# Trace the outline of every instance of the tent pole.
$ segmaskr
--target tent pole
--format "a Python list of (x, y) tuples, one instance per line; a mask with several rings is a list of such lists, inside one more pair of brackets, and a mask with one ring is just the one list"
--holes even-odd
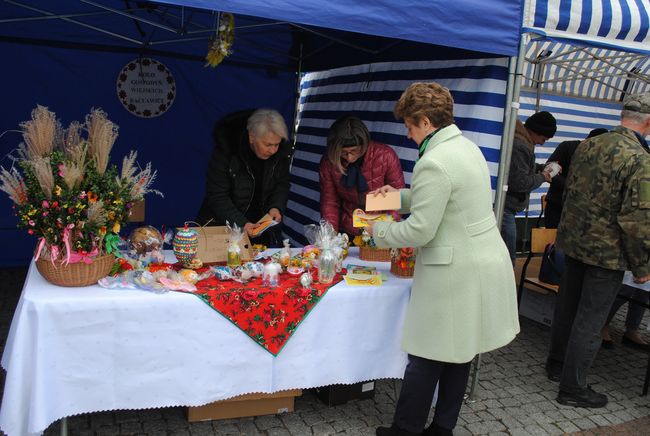
[[(497, 226), (500, 230), (501, 226), (505, 199), (505, 193), (507, 189), (506, 181), (508, 177), (512, 145), (511, 139), (513, 135), (515, 123), (519, 106), (519, 99), (525, 47), (525, 35), (522, 34), (518, 52), (518, 56), (510, 58), (506, 94), (506, 106), (504, 112), (504, 126), (501, 144), (501, 151), (496, 190), (494, 212), (496, 216)], [(481, 354), (478, 354), (474, 360), (470, 390), (466, 398), (466, 403), (471, 403), (476, 401), (476, 388), (478, 383), (481, 364)]]
[(501, 144), (501, 152), (499, 165), (494, 209), (498, 226), (500, 229), (505, 201), (505, 193), (507, 190), (507, 184), (512, 147), (512, 139), (514, 132), (518, 113), (521, 84), (521, 78), (524, 60), (524, 53), (528, 36), (527, 34), (522, 34), (520, 41), (519, 51), (517, 56), (511, 58), (507, 93), (506, 109), (504, 116), (504, 129)]
[(297, 66), (296, 81), (296, 93), (294, 114), (293, 125), (293, 131), (292, 146), (290, 162), (290, 172), (292, 167), (295, 151), (297, 140), (298, 125), (299, 113), (300, 102), (301, 86), (302, 64), (303, 60), (303, 44), (301, 41), (300, 46)]

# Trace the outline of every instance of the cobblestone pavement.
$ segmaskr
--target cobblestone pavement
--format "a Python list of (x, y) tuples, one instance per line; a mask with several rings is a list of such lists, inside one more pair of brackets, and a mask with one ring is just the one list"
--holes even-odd
[[(555, 402), (557, 384), (546, 379), (543, 364), (549, 341), (549, 328), (522, 317), (522, 331), (515, 341), (506, 347), (483, 356), (477, 400), (463, 406), (455, 435), (550, 435), (568, 433), (584, 435), (620, 434), (627, 435), (650, 435), (650, 397), (640, 396), (648, 354), (618, 345), (612, 350), (600, 350), (589, 380), (596, 390), (609, 393), (610, 401), (606, 408), (594, 410), (562, 406)], [(329, 407), (321, 403), (311, 391), (306, 391), (295, 401), (295, 412), (282, 415), (193, 423), (187, 423), (184, 408), (173, 408), (103, 412), (75, 416), (68, 419), (70, 436), (147, 435), (269, 435), (325, 435), (329, 434), (374, 435), (375, 427), (391, 422), (395, 404), (395, 381), (383, 380), (376, 383), (375, 399), (351, 401), (341, 406)], [(25, 269), (0, 269), (0, 343), (3, 348), (25, 274)], [(625, 310), (621, 309), (612, 324), (613, 338), (619, 343)], [(60, 423), (54, 423), (46, 430), (45, 435), (57, 435)], [(0, 386), (4, 386), (5, 371), (0, 371)], [(647, 328), (648, 318), (647, 311), (642, 328)]]

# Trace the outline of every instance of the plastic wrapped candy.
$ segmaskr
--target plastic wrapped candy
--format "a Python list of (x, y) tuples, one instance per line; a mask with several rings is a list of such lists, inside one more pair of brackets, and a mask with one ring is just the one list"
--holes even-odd
[(234, 268), (233, 273), (233, 280), (234, 280), (241, 283), (246, 283), (253, 278), (253, 274), (252, 271), (245, 267), (246, 266), (239, 266)]
[(300, 278), (300, 283), (303, 288), (310, 288), (313, 282), (313, 278), (311, 274), (307, 272), (308, 273), (303, 273)]
[(179, 274), (182, 278), (184, 280), (187, 282), (194, 284), (195, 283), (199, 280), (199, 274), (195, 271), (191, 269), (180, 269)]
[(263, 273), (264, 267), (264, 265), (260, 262), (255, 261), (245, 262), (244, 267), (251, 271), (253, 275), (253, 277), (261, 277)]
[(236, 224), (230, 225), (227, 221), (226, 223), (229, 234), (229, 243), (227, 249), (227, 265), (233, 268), (241, 265), (241, 251), (240, 242), (243, 238), (243, 232), (241, 228)]
[(281, 271), (281, 267), (279, 263), (274, 262), (270, 262), (264, 266), (263, 277), (263, 282), (265, 286), (272, 288), (279, 286), (279, 275)]
[(232, 271), (230, 267), (224, 266), (216, 266), (211, 268), (212, 272), (217, 279), (222, 281), (227, 280), (231, 280), (232, 278)]

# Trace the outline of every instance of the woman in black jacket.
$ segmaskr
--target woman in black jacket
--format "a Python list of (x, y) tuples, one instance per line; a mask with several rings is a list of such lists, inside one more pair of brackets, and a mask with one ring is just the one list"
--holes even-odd
[[(215, 148), (206, 173), (206, 194), (197, 219), (198, 223), (213, 225), (237, 224), (251, 236), (257, 225), (257, 221), (268, 213), (276, 222), (280, 222), (286, 208), (289, 190), (289, 166), (291, 154), (286, 124), (283, 118), (277, 111), (269, 109), (257, 109), (238, 112), (227, 116), (216, 124), (213, 133)], [(278, 225), (268, 230), (253, 242), (277, 246), (281, 238)]]

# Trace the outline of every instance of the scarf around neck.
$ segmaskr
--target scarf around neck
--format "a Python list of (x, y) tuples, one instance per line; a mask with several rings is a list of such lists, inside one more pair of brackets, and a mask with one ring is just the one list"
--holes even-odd
[(361, 170), (361, 167), (363, 163), (363, 155), (353, 163), (349, 164), (346, 169), (346, 174), (343, 174), (341, 178), (341, 182), (343, 186), (349, 189), (356, 187), (357, 192), (367, 192), (369, 189), (367, 182)]

